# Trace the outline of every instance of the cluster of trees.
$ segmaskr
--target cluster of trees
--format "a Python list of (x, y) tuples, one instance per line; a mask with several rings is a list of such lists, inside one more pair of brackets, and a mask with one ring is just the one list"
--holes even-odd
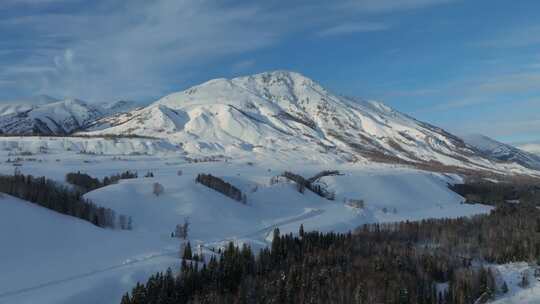
[(362, 226), (353, 233), (342, 234), (313, 232), (307, 233), (301, 228), (297, 236), (281, 234), (276, 229), (271, 247), (261, 250), (257, 256), (246, 245), (239, 249), (231, 243), (218, 257), (212, 256), (208, 262), (203, 264), (184, 260), (179, 274), (175, 277), (171, 271), (156, 274), (145, 284), (138, 284), (131, 293), (123, 297), (122, 304), (143, 303), (376, 303), (464, 304), (483, 303), (499, 293), (508, 292), (506, 284), (497, 284), (495, 274), (482, 263), (503, 263), (517, 261), (536, 261), (540, 256), (540, 211), (533, 206), (524, 204), (505, 204), (496, 208), (491, 214), (469, 218), (428, 220), (387, 224), (375, 224)]
[(131, 229), (131, 218), (121, 215), (117, 218), (115, 212), (111, 209), (98, 206), (89, 200), (84, 198), (81, 192), (72, 190), (44, 177), (37, 177), (17, 173), (11, 176), (0, 175), (0, 191), (33, 203), (60, 213), (76, 217), (90, 222), (97, 226), (105, 228), (110, 228)]
[(323, 183), (319, 182), (320, 179), (325, 176), (339, 175), (339, 171), (323, 171), (312, 177), (307, 179), (300, 175), (287, 171), (286, 171), (280, 175), (296, 183), (297, 189), (300, 193), (304, 193), (305, 189), (307, 189), (324, 198), (331, 200), (335, 200), (335, 192), (328, 190), (328, 187)]
[(122, 179), (129, 179), (138, 177), (137, 172), (128, 171), (104, 177), (102, 181), (89, 175), (85, 173), (77, 172), (71, 172), (66, 175), (66, 181), (69, 183), (79, 187), (85, 193), (108, 185), (116, 183)]
[(485, 180), (480, 179), (476, 180), (469, 180), (462, 184), (456, 184), (448, 186), (455, 192), (466, 198), (466, 201), (472, 203), (480, 203), (492, 205), (501, 204), (510, 201), (518, 201), (524, 203), (535, 203), (540, 204), (540, 187), (538, 184), (525, 182), (510, 182), (502, 181), (497, 183)]
[(247, 199), (246, 195), (242, 193), (240, 189), (239, 189), (227, 182), (221, 179), (210, 174), (198, 174), (196, 178), (196, 182), (206, 186), (219, 192), (232, 199), (245, 204), (247, 203)]

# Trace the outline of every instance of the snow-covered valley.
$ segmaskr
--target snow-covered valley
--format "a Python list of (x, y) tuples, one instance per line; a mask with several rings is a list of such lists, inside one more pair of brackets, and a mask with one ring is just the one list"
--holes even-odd
[[(278, 226), (282, 232), (296, 232), (302, 223), (306, 230), (347, 231), (366, 223), (411, 220), (434, 217), (454, 217), (489, 212), (490, 206), (461, 204), (463, 199), (446, 187), (446, 183), (458, 181), (458, 177), (391, 165), (376, 164), (359, 166), (341, 165), (285, 164), (278, 161), (237, 160), (233, 161), (189, 163), (179, 156), (105, 156), (72, 153), (36, 155), (37, 161), (21, 161), (20, 172), (39, 176), (44, 175), (62, 182), (66, 173), (79, 170), (100, 177), (128, 169), (138, 171), (141, 175), (151, 170), (155, 177), (131, 179), (90, 192), (86, 196), (100, 205), (110, 207), (117, 212), (133, 216), (133, 231), (123, 231), (98, 228), (87, 222), (50, 211), (5, 195), (0, 200), (0, 238), (3, 249), (0, 257), (3, 273), (0, 294), (0, 303), (35, 303), (37, 298), (42, 303), (118, 303), (121, 295), (150, 274), (179, 264), (180, 239), (169, 237), (175, 226), (187, 219), (191, 222), (190, 241), (205, 251), (222, 246), (228, 242), (248, 243), (256, 249), (268, 245), (272, 230)], [(330, 201), (308, 192), (301, 194), (289, 183), (270, 184), (270, 179), (285, 170), (291, 170), (308, 176), (326, 169), (339, 169), (344, 175), (324, 178), (329, 187), (336, 192), (336, 200)], [(222, 177), (247, 193), (247, 204), (243, 205), (194, 182), (198, 173), (209, 173)], [(344, 203), (348, 199), (361, 199), (365, 201), (365, 209), (355, 208)], [(152, 192), (152, 186), (156, 181), (163, 185), (165, 193), (156, 197)], [(3, 173), (13, 171), (13, 163), (2, 163), (0, 167)], [(33, 273), (30, 280), (26, 273)]]

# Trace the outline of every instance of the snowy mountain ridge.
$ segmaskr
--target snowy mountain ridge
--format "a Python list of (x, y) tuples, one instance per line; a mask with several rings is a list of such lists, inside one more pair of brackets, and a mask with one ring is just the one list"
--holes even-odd
[(284, 158), (298, 156), (316, 161), (365, 162), (371, 161), (452, 166), (477, 169), (500, 170), (521, 170), (519, 165), (496, 163), (475, 148), (468, 145), (459, 138), (441, 129), (414, 119), (379, 102), (358, 100), (333, 94), (312, 80), (298, 73), (285, 71), (277, 71), (230, 79), (219, 78), (164, 97), (144, 108), (99, 119), (85, 134), (98, 135), (130, 135), (147, 136), (165, 139), (182, 146), (186, 153), (235, 155), (245, 153), (253, 153), (261, 157)]

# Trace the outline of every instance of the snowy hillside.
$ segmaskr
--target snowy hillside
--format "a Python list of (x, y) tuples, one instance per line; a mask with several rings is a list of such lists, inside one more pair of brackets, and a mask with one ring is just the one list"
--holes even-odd
[[(138, 281), (144, 281), (152, 272), (165, 270), (169, 266), (177, 268), (180, 261), (178, 254), (181, 240), (169, 237), (175, 226), (187, 218), (191, 224), (189, 236), (192, 245), (199, 246), (205, 255), (229, 241), (251, 244), (255, 249), (268, 245), (274, 228), (279, 227), (282, 232), (296, 232), (302, 223), (307, 230), (334, 231), (347, 231), (365, 223), (411, 220), (433, 217), (454, 217), (489, 212), (490, 206), (461, 204), (462, 198), (447, 188), (447, 183), (459, 181), (458, 177), (393, 167), (388, 165), (374, 165), (353, 169), (346, 165), (337, 167), (344, 175), (323, 178), (324, 182), (337, 193), (335, 202), (323, 199), (310, 192), (300, 194), (294, 185), (286, 182), (271, 184), (270, 179), (287, 168), (308, 177), (326, 168), (318, 166), (281, 166), (274, 164), (247, 165), (243, 163), (198, 163), (174, 162), (177, 158), (136, 157), (120, 159), (93, 156), (91, 162), (86, 162), (88, 155), (79, 155), (79, 159), (44, 160), (21, 166), (22, 172), (48, 176), (61, 182), (66, 172), (79, 170), (101, 177), (129, 168), (142, 174), (151, 170), (155, 177), (124, 180), (119, 183), (90, 192), (86, 196), (98, 204), (132, 216), (134, 229), (130, 231), (117, 231), (98, 228), (86, 222), (56, 213), (6, 195), (0, 198), (0, 240), (3, 249), (0, 253), (0, 303), (59, 303), (119, 303), (120, 297)], [(201, 172), (211, 173), (230, 182), (247, 194), (247, 205), (241, 204), (195, 182), (195, 176)], [(163, 185), (164, 193), (157, 197), (151, 192), (155, 181)], [(364, 199), (365, 208), (361, 209), (346, 203), (351, 199)], [(1, 163), (0, 168), (6, 173), (10, 164)]]
[(486, 136), (478, 134), (472, 134), (470, 135), (462, 136), (466, 143), (477, 148), (488, 156), (498, 160), (517, 163), (525, 167), (537, 170), (540, 170), (540, 156), (525, 151), (508, 144), (501, 143)]
[[(0, 243), (3, 247), (0, 251), (0, 268), (2, 272), (0, 278), (0, 303), (117, 303), (118, 291), (129, 288), (139, 280), (146, 278), (151, 273), (176, 264), (175, 255), (163, 254), (159, 256), (151, 256), (152, 248), (169, 247), (169, 252), (177, 246), (169, 240), (147, 238), (145, 242), (138, 241), (141, 236), (125, 232), (102, 229), (82, 220), (63, 215), (1, 193), (0, 200)], [(100, 294), (87, 295), (88, 291), (100, 289)], [(147, 256), (136, 256), (143, 252), (148, 252)], [(133, 257), (128, 261), (125, 257)], [(90, 297), (90, 301), (85, 300)]]
[(502, 172), (523, 170), (522, 166), (509, 164), (503, 165), (494, 163), (456, 137), (439, 128), (421, 122), (377, 102), (357, 100), (335, 95), (308, 78), (294, 72), (278, 71), (231, 79), (215, 79), (189, 89), (163, 97), (147, 107), (101, 119), (88, 130), (88, 134), (142, 135), (162, 138), (181, 145), (187, 153), (204, 154), (223, 154), (231, 156), (253, 154), (263, 158), (279, 158), (302, 157), (313, 161), (364, 162), (372, 160), (385, 162), (455, 166), (468, 168), (496, 170)]

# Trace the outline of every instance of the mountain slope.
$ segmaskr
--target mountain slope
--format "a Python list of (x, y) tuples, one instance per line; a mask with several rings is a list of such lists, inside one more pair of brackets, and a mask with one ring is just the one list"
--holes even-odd
[[(438, 128), (414, 119), (377, 102), (357, 100), (333, 94), (310, 79), (297, 73), (284, 71), (277, 71), (230, 79), (215, 79), (189, 89), (163, 97), (148, 107), (98, 120), (89, 131), (90, 134), (138, 135), (165, 138), (184, 147), (187, 153), (227, 154), (233, 156), (237, 153), (254, 153), (263, 157), (290, 159), (297, 157), (318, 161), (379, 161), (467, 167), (477, 169), (503, 169), (474, 148), (465, 144), (462, 140)], [(519, 170), (519, 166), (513, 165), (514, 169)]]
[(522, 150), (511, 145), (502, 143), (483, 135), (477, 134), (472, 134), (470, 135), (466, 135), (462, 137), (465, 141), (468, 144), (475, 147), (490, 157), (501, 161), (514, 162), (531, 169), (540, 170), (540, 156)]

